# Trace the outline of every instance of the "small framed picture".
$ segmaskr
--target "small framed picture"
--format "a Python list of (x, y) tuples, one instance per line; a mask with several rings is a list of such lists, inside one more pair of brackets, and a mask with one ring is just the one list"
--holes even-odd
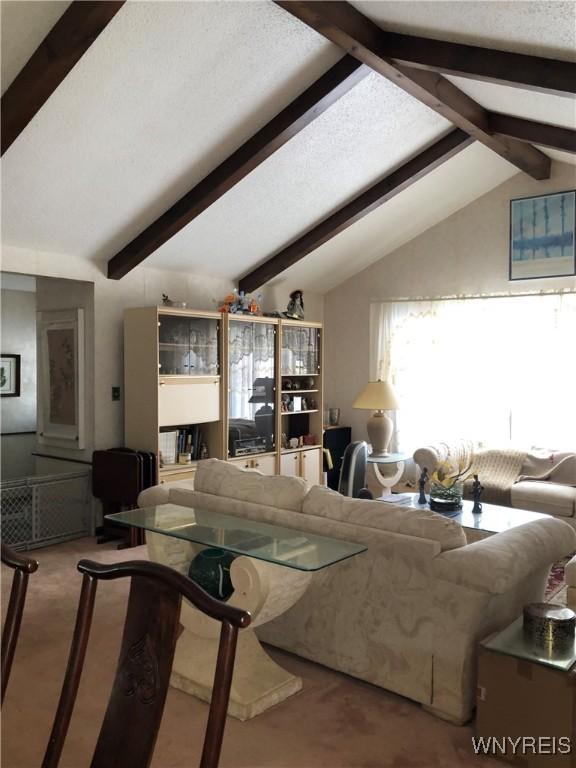
[(294, 396), (293, 399), (293, 411), (300, 411), (303, 409), (302, 404), (302, 400), (304, 399), (300, 396)]
[(0, 393), (2, 397), (20, 397), (20, 373), (21, 359), (20, 355), (10, 354), (2, 354), (0, 357)]
[(510, 247), (509, 280), (515, 280), (576, 275), (576, 255), (575, 250), (576, 228), (576, 191), (568, 191), (553, 194), (510, 200)]

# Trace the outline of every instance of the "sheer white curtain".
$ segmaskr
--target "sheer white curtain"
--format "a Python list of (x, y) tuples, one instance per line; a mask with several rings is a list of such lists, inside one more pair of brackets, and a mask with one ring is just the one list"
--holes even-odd
[(409, 452), (429, 441), (447, 441), (462, 438), (486, 445), (516, 444), (523, 447), (573, 448), (576, 437), (576, 294), (549, 295), (429, 301), (374, 303), (371, 308), (371, 376), (390, 379), (402, 404), (396, 414), (398, 450)]

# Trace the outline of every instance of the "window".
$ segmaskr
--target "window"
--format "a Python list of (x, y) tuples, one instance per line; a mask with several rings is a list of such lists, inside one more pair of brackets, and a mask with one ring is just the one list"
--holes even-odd
[(573, 448), (576, 435), (576, 293), (547, 295), (409, 302), (387, 302), (371, 305), (372, 376), (391, 379), (402, 405), (396, 413), (398, 450), (409, 452), (426, 443), (464, 438), (489, 447), (511, 443), (520, 447)]

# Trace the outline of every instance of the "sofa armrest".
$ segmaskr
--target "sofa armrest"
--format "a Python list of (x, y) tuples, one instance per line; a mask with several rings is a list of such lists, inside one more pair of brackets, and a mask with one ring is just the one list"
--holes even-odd
[(148, 507), (169, 503), (169, 489), (164, 485), (160, 485), (152, 486), (140, 492), (137, 501), (138, 507)]
[(416, 449), (413, 454), (413, 460), (422, 470), (425, 466), (431, 474), (439, 464), (448, 463), (454, 468), (468, 465), (472, 460), (474, 453), (472, 442), (467, 441), (461, 441), (452, 443), (439, 442)]
[(535, 571), (546, 567), (576, 551), (576, 531), (568, 524), (558, 519), (549, 518), (533, 521), (457, 549), (441, 553), (433, 561), (433, 572), (437, 578), (484, 592), (499, 594), (507, 592)]

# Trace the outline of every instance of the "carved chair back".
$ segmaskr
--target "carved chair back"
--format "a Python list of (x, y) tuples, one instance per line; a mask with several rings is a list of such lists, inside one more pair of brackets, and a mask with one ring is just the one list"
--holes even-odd
[(58, 764), (69, 725), (83, 667), (92, 619), (98, 581), (130, 577), (131, 581), (127, 612), (118, 664), (111, 694), (91, 764), (91, 768), (145, 768), (150, 764), (165, 703), (178, 632), (181, 598), (186, 598), (198, 609), (221, 623), (220, 641), (212, 695), (200, 766), (204, 768), (216, 768), (220, 754), (234, 664), (238, 630), (249, 625), (251, 614), (213, 599), (188, 578), (163, 565), (145, 561), (134, 561), (108, 565), (83, 560), (78, 563), (78, 570), (84, 574), (74, 634), (62, 691), (42, 768), (55, 768)]
[(12, 664), (21, 624), (27, 589), (29, 575), (38, 569), (38, 561), (22, 556), (2, 543), (1, 548), (1, 562), (14, 570), (10, 596), (2, 635), (1, 652), (1, 701), (3, 702), (10, 675)]

